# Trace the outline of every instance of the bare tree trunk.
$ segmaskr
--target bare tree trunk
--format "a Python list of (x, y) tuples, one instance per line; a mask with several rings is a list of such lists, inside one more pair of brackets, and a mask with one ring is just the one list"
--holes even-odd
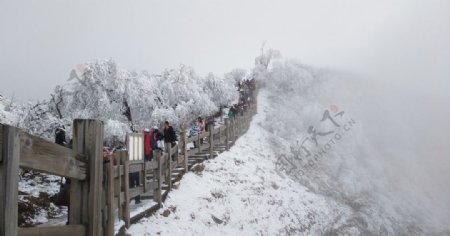
[(56, 88), (57, 92), (57, 96), (51, 95), (52, 97), (51, 101), (55, 104), (55, 108), (58, 114), (59, 119), (62, 119), (63, 117), (61, 112), (61, 108), (60, 107), (64, 100), (63, 99), (63, 89), (61, 88)]
[(123, 112), (122, 114), (126, 117), (130, 124), (130, 130), (131, 128), (132, 132), (134, 132), (136, 131), (134, 127), (131, 113), (131, 109), (126, 99), (124, 97), (123, 104)]

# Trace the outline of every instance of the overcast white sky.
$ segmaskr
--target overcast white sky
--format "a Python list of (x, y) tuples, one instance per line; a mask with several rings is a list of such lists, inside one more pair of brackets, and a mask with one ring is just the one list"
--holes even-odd
[(10, 1), (0, 0), (0, 93), (10, 97), (14, 93), (19, 102), (29, 99), (45, 99), (57, 84), (64, 84), (72, 70), (78, 64), (98, 58), (113, 58), (124, 68), (160, 73), (164, 68), (175, 67), (181, 63), (193, 66), (199, 74), (215, 73), (220, 75), (237, 67), (252, 68), (254, 57), (258, 54), (262, 42), (267, 40), (267, 45), (280, 51), (284, 57), (296, 58), (307, 64), (323, 67), (329, 67), (365, 73), (378, 78), (410, 82), (414, 87), (420, 88), (422, 83), (431, 84), (430, 89), (442, 93), (449, 88), (450, 63), (450, 0), (367, 0), (261, 1), (202, 1), (198, 0), (182, 1), (59, 1), (38, 0)]

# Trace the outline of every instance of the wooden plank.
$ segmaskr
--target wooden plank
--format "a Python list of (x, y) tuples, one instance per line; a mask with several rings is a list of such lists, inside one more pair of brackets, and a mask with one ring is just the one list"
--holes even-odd
[(125, 192), (121, 192), (119, 196), (120, 196), (119, 204), (121, 204), (125, 203)]
[(209, 135), (210, 133), (209, 138), (209, 151), (210, 157), (208, 158), (213, 158), (213, 154), (214, 142), (214, 125), (210, 124), (209, 129), (210, 130)]
[(144, 188), (143, 186), (139, 186), (134, 188), (129, 189), (129, 195), (130, 199), (134, 199), (133, 198), (140, 195), (144, 193)]
[(143, 192), (146, 193), (150, 191), (153, 191), (153, 181), (144, 180), (143, 185)]
[(16, 236), (18, 232), (17, 218), (18, 216), (18, 176), (20, 152), (20, 132), (18, 128), (4, 125), (2, 132), (2, 151), (1, 155), (3, 156), (2, 161), (0, 164), (0, 236)]
[(200, 152), (201, 152), (201, 138), (199, 134), (197, 136), (197, 151)]
[(193, 155), (197, 153), (199, 151), (196, 149), (191, 149), (193, 150), (189, 150), (187, 151), (187, 155), (188, 157)]
[(217, 134), (221, 131), (220, 130), (219, 128), (215, 128), (213, 133), (216, 134)]
[(128, 154), (125, 150), (125, 152), (121, 152), (121, 162), (124, 166), (123, 190), (124, 194), (124, 203), (122, 209), (122, 213), (123, 219), (127, 228), (129, 228), (130, 224), (130, 209), (129, 204), (130, 200), (129, 187), (129, 163)]
[(178, 153), (179, 145), (178, 144), (176, 145), (173, 147), (172, 147), (170, 151), (171, 155), (175, 155), (174, 154)]
[(199, 136), (193, 136), (191, 137), (186, 139), (187, 144), (188, 143), (191, 143), (195, 141), (197, 141), (198, 137)]
[(170, 167), (170, 172), (172, 173), (174, 168), (178, 166), (178, 163), (176, 162), (171, 162)]
[(153, 151), (153, 155), (157, 161), (158, 163), (157, 176), (156, 174), (157, 182), (157, 188), (155, 192), (155, 199), (158, 203), (159, 206), (162, 206), (162, 170), (163, 166), (162, 157), (160, 151)]
[(2, 162), (3, 158), (2, 152), (3, 144), (3, 126), (4, 125), (0, 124), (0, 163)]
[[(114, 163), (117, 163), (114, 167), (114, 178), (118, 178), (117, 179), (116, 185), (114, 189), (117, 194), (117, 199), (118, 200), (114, 199), (114, 205), (116, 205), (117, 206), (113, 208), (115, 209), (118, 208), (118, 211), (119, 219), (123, 219), (122, 212), (123, 212), (122, 207), (122, 205), (124, 198), (122, 195), (122, 180), (124, 171), (124, 167), (120, 162), (120, 153), (114, 153)], [(116, 173), (116, 166), (118, 171)], [(117, 176), (115, 175), (118, 174)]]
[(144, 160), (129, 160), (129, 165), (138, 164), (143, 164), (144, 162)]
[(81, 203), (82, 193), (82, 187), (81, 182), (75, 179), (73, 179), (72, 181), (71, 179), (69, 198), (69, 205), (70, 211), (68, 216), (69, 220), (69, 224), (80, 224), (81, 222), (81, 215), (82, 207)]
[(154, 161), (146, 162), (145, 165), (148, 171), (149, 170), (153, 170), (158, 168), (158, 164), (157, 161), (153, 160)]
[(107, 210), (107, 224), (105, 227), (105, 235), (110, 236), (114, 236), (114, 222), (115, 224), (114, 215), (115, 210), (114, 205), (114, 194), (115, 196), (114, 187), (114, 179), (113, 164), (113, 160), (111, 160), (107, 165), (107, 176), (106, 174), (107, 182), (106, 196)]
[(205, 143), (201, 145), (200, 148), (201, 152), (200, 153), (204, 152), (209, 150), (209, 143)]
[(232, 143), (234, 142), (234, 120), (236, 119), (232, 119), (231, 121), (230, 119), (229, 126), (230, 128), (229, 133), (230, 131), (229, 136), (229, 142)]
[(118, 213), (119, 219), (121, 219), (122, 220), (123, 218), (121, 210), (122, 210), (122, 206), (125, 202), (124, 198), (125, 194), (126, 193), (122, 192), (120, 193), (114, 197), (114, 210), (117, 209), (118, 209)]
[(124, 175), (124, 166), (122, 165), (117, 165), (113, 167), (114, 178), (118, 178), (120, 176)]
[(91, 120), (84, 120), (79, 119), (74, 120), (73, 129), (73, 149), (74, 151), (85, 155), (89, 166), (89, 169), (87, 181), (71, 181), (70, 211), (69, 224), (82, 224), (87, 226), (87, 236), (102, 235), (103, 233), (102, 222), (102, 196), (103, 188), (102, 184), (103, 174), (103, 159), (102, 155), (103, 137), (103, 124), (101, 121)]
[(172, 184), (171, 177), (170, 178), (172, 171), (172, 150), (169, 145), (169, 148), (167, 148), (168, 164), (167, 162), (166, 169), (167, 173), (166, 177), (166, 181), (165, 181), (169, 188), (169, 192), (172, 188)]
[(20, 167), (22, 168), (35, 170), (52, 174), (80, 180), (86, 179), (87, 164), (75, 158), (76, 154), (73, 150), (43, 139), (38, 137), (36, 137), (24, 132), (20, 132), (20, 143), (21, 141), (20, 150)]
[(39, 227), (23, 228), (19, 228), (18, 236), (47, 236), (52, 235), (73, 236), (83, 236), (85, 235), (86, 227), (83, 225), (67, 225), (65, 226), (57, 226)]
[(144, 184), (146, 185), (146, 189), (144, 189), (144, 193), (146, 193), (146, 194), (151, 192), (155, 192), (154, 191), (158, 186), (158, 185), (157, 181), (152, 180), (152, 181), (145, 182)]
[(86, 149), (90, 168), (89, 179), (89, 188), (88, 211), (88, 217), (89, 221), (87, 235), (90, 236), (102, 235), (102, 203), (101, 199), (103, 188), (102, 190), (103, 170), (103, 156), (102, 151), (104, 135), (104, 130), (102, 121), (90, 120), (85, 120), (81, 122), (87, 123), (89, 132), (86, 138), (90, 141), (89, 142)]
[(204, 132), (200, 134), (199, 137), (201, 138), (205, 138), (209, 136), (209, 132)]
[(129, 166), (129, 173), (141, 172), (142, 171), (144, 167), (144, 163), (130, 163)]
[(229, 123), (229, 119), (227, 118), (225, 118), (225, 142), (226, 150), (228, 151), (230, 147), (229, 142), (230, 138), (229, 133), (230, 135), (229, 128), (230, 128)]
[(143, 179), (141, 181), (143, 184), (144, 192), (148, 191), (147, 190), (147, 184), (146, 186), (147, 180), (147, 171), (148, 171), (146, 163), (144, 163), (143, 168)]
[(186, 130), (187, 129), (183, 128), (182, 134), (183, 140), (182, 138), (183, 146), (182, 153), (184, 157), (184, 163), (183, 165), (186, 173), (188, 170), (188, 156), (187, 145), (188, 143), (186, 135), (187, 135)]
[(222, 139), (222, 131), (220, 126), (218, 129), (219, 130), (218, 139), (218, 144), (220, 144)]
[(179, 165), (183, 166), (184, 169), (184, 165), (185, 160), (184, 155), (177, 154), (177, 161), (178, 165)]

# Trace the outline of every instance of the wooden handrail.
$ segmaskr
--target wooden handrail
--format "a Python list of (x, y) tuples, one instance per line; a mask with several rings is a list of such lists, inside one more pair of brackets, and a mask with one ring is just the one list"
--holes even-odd
[(87, 166), (85, 161), (82, 161), (83, 155), (76, 158), (77, 154), (73, 150), (43, 139), (38, 137), (36, 137), (24, 132), (20, 132), (20, 167), (39, 171), (60, 176), (82, 180), (86, 179)]
[(41, 227), (23, 228), (19, 228), (18, 231), (18, 235), (21, 236), (44, 236), (53, 235), (74, 236), (84, 236), (86, 232), (86, 228), (84, 225), (78, 224), (80, 225), (75, 225), (55, 226)]
[[(165, 149), (169, 152), (153, 151), (153, 160), (148, 162), (138, 159), (129, 161), (130, 154), (126, 151), (119, 151), (113, 155), (113, 160), (104, 164), (101, 152), (103, 144), (103, 123), (95, 120), (74, 120), (74, 141), (73, 150), (27, 133), (16, 128), (0, 124), (0, 177), (7, 179), (0, 184), (0, 192), (9, 193), (0, 197), (0, 230), (0, 236), (5, 234), (15, 236), (62, 235), (66, 236), (95, 235), (109, 236), (114, 234), (114, 212), (118, 212), (119, 218), (124, 221), (127, 228), (130, 224), (130, 210), (129, 203), (130, 199), (145, 193), (151, 193), (156, 201), (162, 206), (164, 191), (170, 190), (172, 186), (172, 171), (183, 171), (173, 175), (178, 178), (188, 171), (190, 157), (197, 161), (205, 157), (213, 158), (217, 151), (228, 150), (240, 135), (248, 130), (252, 115), (256, 113), (256, 103), (242, 115), (237, 114), (235, 119), (230, 120), (226, 118), (223, 125), (216, 127), (209, 126), (209, 132), (202, 132), (193, 137), (186, 138), (186, 129), (182, 129), (180, 141), (176, 146)], [(30, 169), (71, 178), (69, 225), (33, 228), (18, 228), (16, 224), (9, 224), (17, 218), (17, 174), (11, 174), (19, 168)], [(139, 187), (129, 189), (129, 174), (137, 172), (142, 178)], [(197, 148), (188, 150), (186, 144), (197, 141)], [(137, 145), (138, 150), (134, 150), (134, 154), (140, 154), (144, 145)], [(204, 143), (200, 145), (200, 139), (206, 139)]]

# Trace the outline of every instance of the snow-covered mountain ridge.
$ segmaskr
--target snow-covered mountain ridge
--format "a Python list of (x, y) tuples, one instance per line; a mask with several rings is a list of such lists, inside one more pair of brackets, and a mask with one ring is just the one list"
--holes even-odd
[[(248, 133), (242, 136), (231, 150), (206, 163), (205, 171), (201, 175), (189, 172), (181, 181), (179, 189), (170, 193), (163, 209), (153, 216), (131, 227), (127, 232), (133, 235), (366, 235), (450, 235), (450, 192), (448, 185), (450, 181), (448, 151), (440, 143), (450, 140), (448, 125), (429, 115), (435, 113), (433, 109), (450, 110), (439, 103), (429, 104), (427, 100), (415, 100), (415, 106), (408, 106), (409, 101), (422, 95), (400, 88), (384, 86), (376, 81), (364, 80), (347, 74), (314, 70), (295, 61), (276, 61), (271, 68), (260, 77), (261, 84), (265, 84), (258, 97), (258, 113), (254, 118)], [(161, 214), (166, 210), (172, 212), (167, 218)], [(430, 124), (433, 129), (426, 129), (422, 124)]]

